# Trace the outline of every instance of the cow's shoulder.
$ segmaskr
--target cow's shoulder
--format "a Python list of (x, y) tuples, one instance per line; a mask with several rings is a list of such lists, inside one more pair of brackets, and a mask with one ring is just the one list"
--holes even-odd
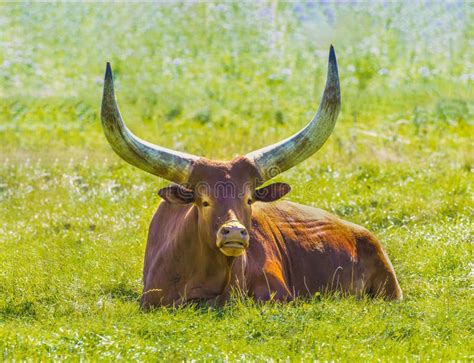
[(363, 239), (372, 240), (376, 239), (374, 235), (365, 228), (361, 226), (343, 219), (338, 216), (326, 211), (322, 209), (289, 201), (279, 201), (274, 203), (256, 203), (257, 207), (253, 215), (258, 219), (263, 215), (275, 222), (313, 222), (324, 221), (330, 224), (354, 233), (354, 235)]
[(274, 203), (257, 203), (252, 217), (254, 225), (258, 230), (267, 229), (279, 230), (286, 241), (291, 241), (306, 249), (316, 249), (344, 250), (354, 256), (360, 252), (364, 254), (380, 254), (382, 250), (380, 242), (373, 234), (363, 227), (345, 220), (333, 214), (321, 209), (288, 201), (281, 201)]
[(289, 201), (283, 200), (271, 203), (263, 203), (257, 202), (254, 206), (254, 215), (258, 216), (263, 214), (273, 218), (277, 218), (277, 220), (284, 219), (308, 220), (325, 219), (329, 217), (336, 217), (321, 209)]
[(272, 203), (256, 203), (253, 212), (252, 217), (254, 221), (259, 222), (265, 219), (271, 223), (274, 223), (280, 225), (293, 225), (293, 226), (322, 223), (336, 225), (349, 229), (355, 228), (359, 227), (343, 220), (336, 216), (324, 210), (317, 208), (289, 201), (279, 201)]

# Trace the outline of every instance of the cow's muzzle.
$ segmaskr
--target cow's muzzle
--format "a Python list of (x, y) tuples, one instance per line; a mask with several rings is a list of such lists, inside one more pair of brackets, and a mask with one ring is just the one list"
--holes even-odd
[(243, 254), (245, 250), (249, 245), (249, 235), (247, 229), (243, 225), (236, 221), (232, 221), (226, 223), (220, 227), (217, 233), (217, 237), (216, 244), (219, 249), (224, 255), (229, 256), (239, 256)]

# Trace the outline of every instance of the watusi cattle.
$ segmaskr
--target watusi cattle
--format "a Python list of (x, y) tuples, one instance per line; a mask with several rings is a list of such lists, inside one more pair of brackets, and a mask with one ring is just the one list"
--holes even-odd
[(179, 305), (195, 301), (203, 301), (213, 304), (224, 304), (233, 291), (260, 301), (274, 300), (289, 301), (298, 296), (309, 296), (316, 293), (337, 292), (359, 296), (366, 295), (401, 300), (402, 293), (391, 263), (377, 238), (367, 230), (322, 210), (287, 201), (280, 201), (291, 189), (287, 183), (264, 184), (277, 175), (305, 160), (320, 149), (333, 131), (341, 103), (339, 79), (335, 51), (330, 47), (327, 81), (318, 111), (306, 127), (287, 139), (229, 161), (215, 161), (151, 144), (138, 138), (129, 131), (122, 120), (116, 101), (111, 66), (107, 63), (101, 114), (103, 129), (112, 148), (124, 160), (145, 171), (173, 182), (159, 191), (162, 200), (151, 222), (145, 254), (143, 275), (144, 289), (140, 304), (144, 307)]

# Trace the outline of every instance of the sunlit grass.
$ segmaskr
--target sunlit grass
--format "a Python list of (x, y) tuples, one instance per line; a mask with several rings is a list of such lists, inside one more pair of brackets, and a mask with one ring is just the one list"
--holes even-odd
[[(472, 151), (473, 119), (472, 60), (469, 19), (473, 9), (468, 4), (396, 5), (306, 5), (273, 3), (257, 5), (220, 4), (168, 5), (0, 4), (0, 329), (0, 348), (4, 359), (43, 359), (81, 357), (88, 360), (107, 359), (243, 359), (397, 360), (470, 360), (473, 353), (473, 297), (472, 190), (474, 159)], [(152, 142), (212, 158), (229, 159), (290, 135), (309, 120), (318, 104), (325, 77), (328, 44), (336, 45), (344, 104), (334, 134), (318, 154), (277, 178), (294, 186), (288, 199), (322, 208), (376, 232), (395, 266), (406, 299), (400, 303), (321, 296), (284, 305), (272, 303), (261, 305), (238, 298), (223, 308), (192, 307), (141, 312), (139, 306), (144, 249), (148, 225), (159, 201), (156, 191), (167, 183), (128, 166), (114, 155), (103, 136), (98, 117), (105, 61), (111, 61), (116, 77), (118, 100), (126, 122), (137, 135)]]

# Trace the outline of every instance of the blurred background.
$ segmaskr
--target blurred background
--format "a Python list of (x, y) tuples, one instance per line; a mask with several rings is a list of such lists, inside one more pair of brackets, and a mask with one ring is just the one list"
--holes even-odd
[[(2, 137), (1, 153), (43, 149), (46, 139), (50, 148), (77, 147), (82, 150), (102, 150), (104, 145), (98, 118), (105, 61), (111, 61), (116, 79), (118, 100), (127, 123), (141, 136), (152, 141), (212, 157), (227, 158), (281, 138), (305, 124), (316, 110), (325, 80), (329, 44), (334, 44), (339, 62), (343, 102), (337, 135), (342, 136), (341, 128), (356, 127), (355, 134), (375, 133), (383, 138), (402, 138), (405, 132), (399, 130), (400, 123), (412, 125), (420, 131), (427, 125), (460, 123), (472, 117), (473, 48), (472, 5), (464, 2), (366, 3), (283, 3), (272, 1), (253, 4), (224, 3), (146, 4), (37, 4), (1, 5), (0, 26), (0, 82)], [(221, 136), (212, 140), (214, 148), (208, 149), (209, 141), (217, 132)]]

